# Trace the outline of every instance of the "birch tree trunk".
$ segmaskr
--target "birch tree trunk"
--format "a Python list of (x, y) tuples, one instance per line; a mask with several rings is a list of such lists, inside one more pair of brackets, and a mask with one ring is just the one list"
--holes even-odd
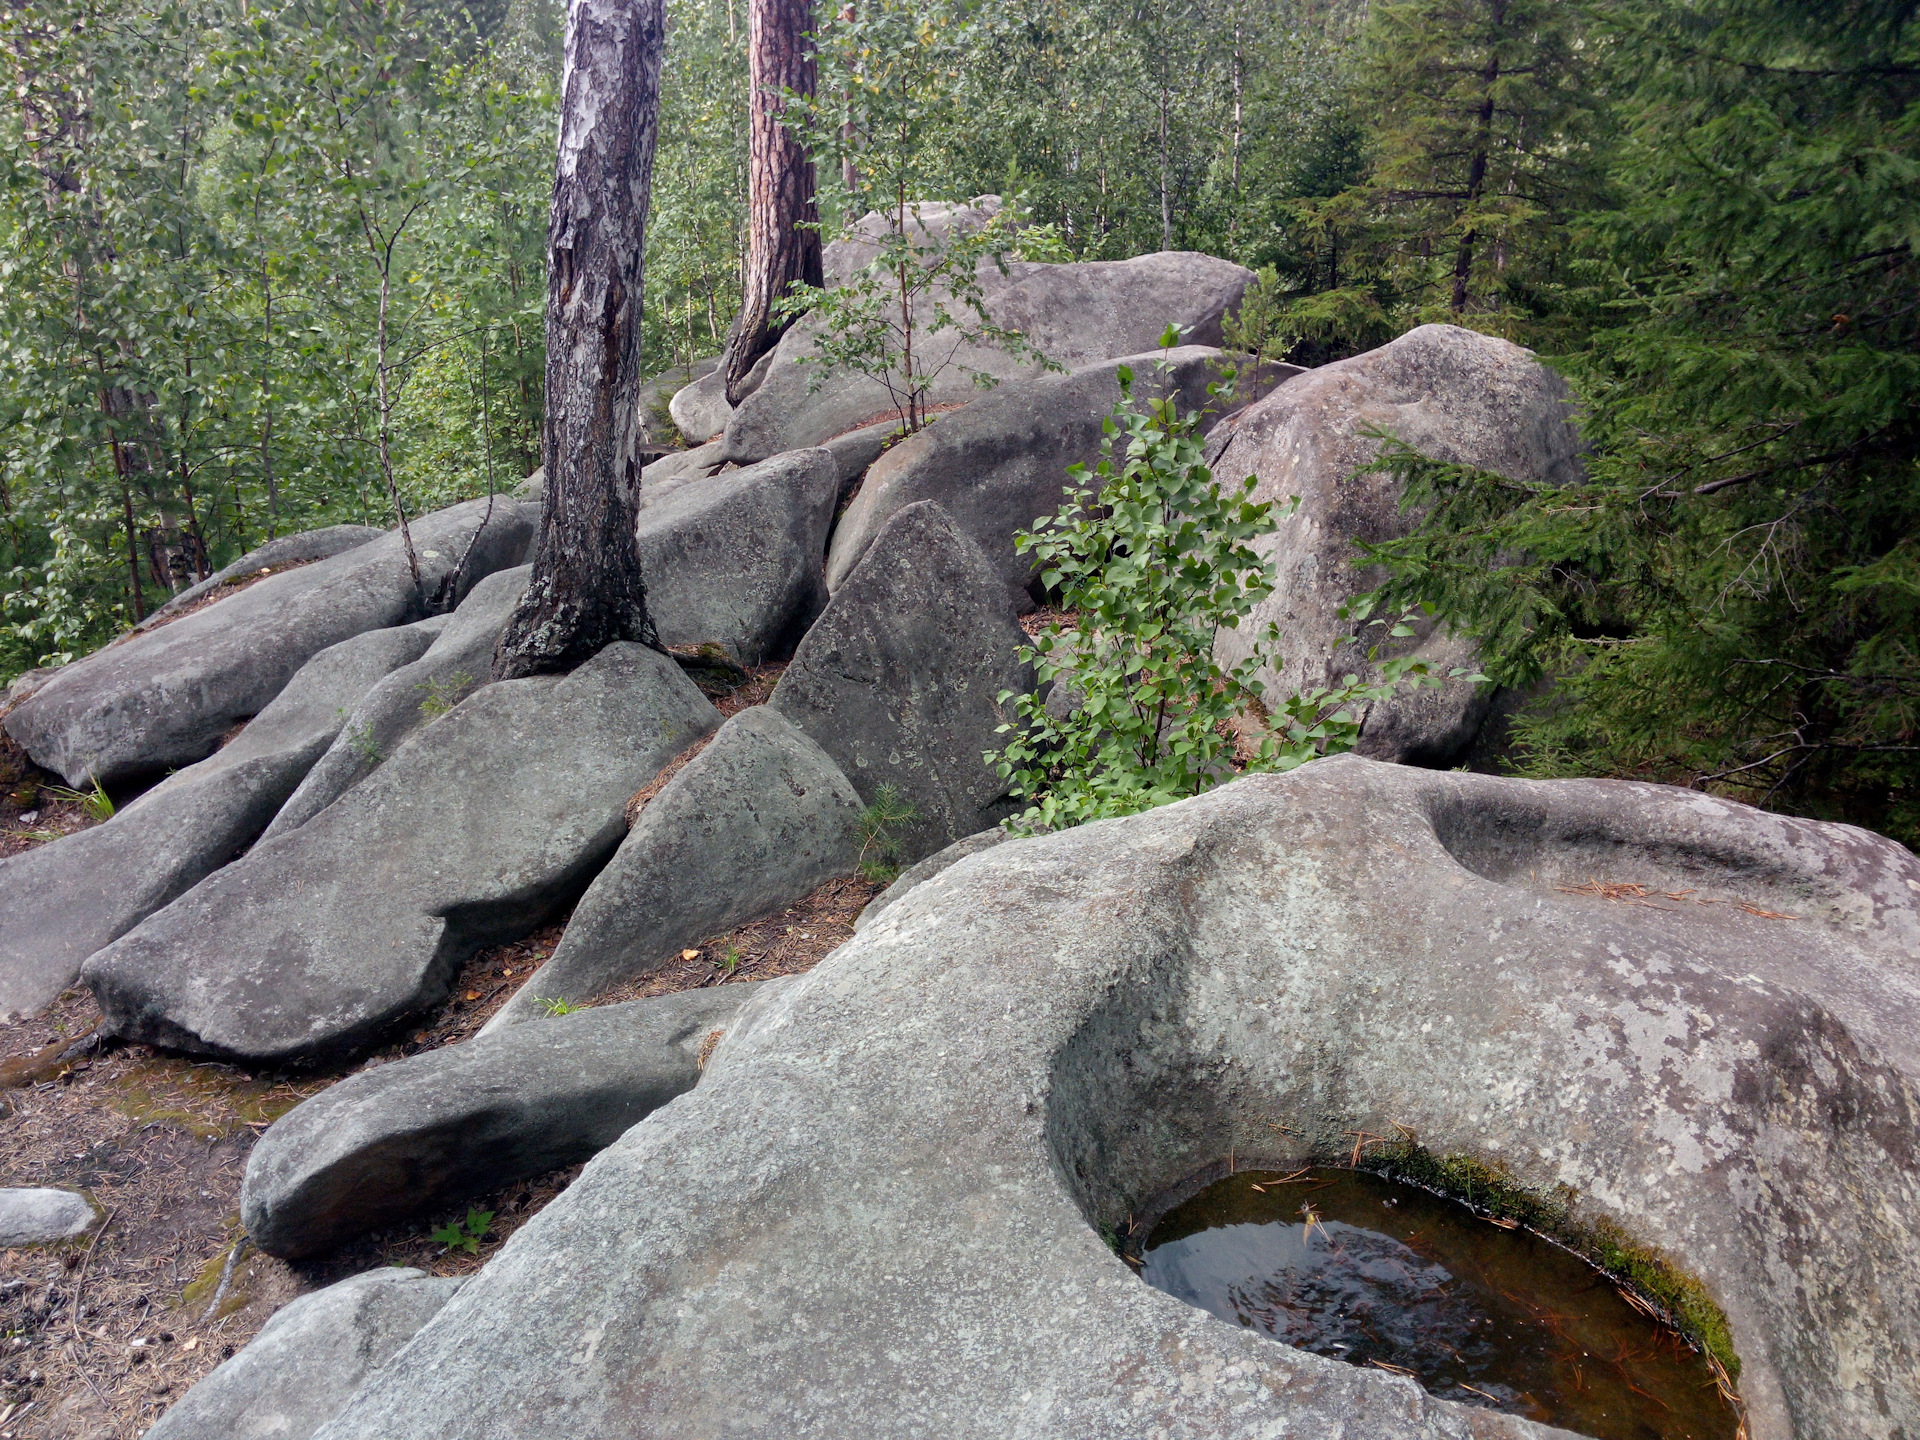
[(546, 488), (541, 537), (528, 590), (506, 625), (491, 667), (495, 679), (568, 671), (616, 640), (659, 644), (647, 610), (636, 532), (640, 472), (634, 454), (639, 378), (643, 240), (657, 130), (659, 80), (665, 29), (663, 0), (571, 0), (567, 24), (560, 135), (549, 227), (545, 436)]
[(749, 249), (743, 277), (743, 304), (729, 340), (725, 376), (727, 399), (737, 405), (748, 372), (777, 342), (787, 323), (772, 314), (772, 307), (795, 281), (820, 286), (823, 275), (813, 163), (796, 135), (782, 122), (785, 90), (812, 97), (816, 89), (817, 65), (809, 34), (813, 28), (811, 0), (751, 0), (749, 29), (750, 93)]

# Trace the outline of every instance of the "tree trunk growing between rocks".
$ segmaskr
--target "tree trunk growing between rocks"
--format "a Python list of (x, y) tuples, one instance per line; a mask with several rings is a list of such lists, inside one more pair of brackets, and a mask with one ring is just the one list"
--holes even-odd
[(567, 25), (561, 123), (549, 232), (545, 438), (546, 486), (541, 535), (528, 590), (506, 625), (492, 662), (494, 679), (568, 671), (616, 640), (659, 645), (646, 605), (636, 532), (640, 472), (634, 453), (639, 381), (643, 240), (655, 143), (664, 22), (663, 0), (571, 0)]
[(788, 322), (773, 316), (772, 307), (796, 281), (819, 287), (824, 281), (813, 163), (795, 133), (782, 122), (785, 90), (812, 97), (816, 90), (817, 63), (809, 35), (812, 29), (812, 0), (752, 0), (749, 35), (751, 111), (749, 201), (749, 251), (744, 271), (743, 304), (729, 340), (725, 375), (727, 399), (736, 406), (743, 399), (742, 388), (755, 363), (775, 345)]

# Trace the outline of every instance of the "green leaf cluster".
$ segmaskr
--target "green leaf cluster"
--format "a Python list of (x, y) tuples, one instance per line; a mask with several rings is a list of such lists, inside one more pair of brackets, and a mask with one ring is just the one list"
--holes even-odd
[[(1253, 500), (1256, 476), (1223, 487), (1206, 464), (1200, 415), (1182, 411), (1172, 393), (1137, 398), (1132, 370), (1120, 368), (1121, 402), (1105, 422), (1100, 461), (1091, 473), (1079, 465), (1070, 474), (1089, 483), (1072, 490), (1059, 510), (1016, 538), (1018, 552), (1036, 557), (1040, 582), (1074, 619), (1045, 629), (1023, 653), (1042, 685), (1030, 695), (1001, 694), (1019, 715), (1002, 749), (985, 756), (1027, 808), (1014, 824), (1023, 830), (1052, 829), (1128, 814), (1198, 794), (1240, 772), (1288, 770), (1318, 756), (1345, 751), (1358, 739), (1366, 705), (1392, 696), (1402, 683), (1440, 683), (1423, 661), (1380, 658), (1372, 681), (1348, 674), (1338, 686), (1288, 696), (1269, 712), (1259, 673), (1276, 665), (1277, 626), (1265, 626), (1244, 658), (1224, 668), (1213, 654), (1217, 632), (1238, 627), (1274, 588), (1273, 567), (1252, 545), (1281, 522), (1273, 503)], [(1386, 627), (1394, 637), (1413, 633), (1403, 620)], [(1230, 373), (1212, 387), (1217, 393), (1235, 382)]]

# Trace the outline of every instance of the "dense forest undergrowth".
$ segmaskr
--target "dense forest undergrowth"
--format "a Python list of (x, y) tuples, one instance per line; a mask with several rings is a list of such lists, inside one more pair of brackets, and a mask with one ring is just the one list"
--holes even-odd
[[(1920, 65), (1912, 2), (1792, 0), (864, 0), (815, 10), (821, 60), (815, 133), (842, 137), (819, 182), (827, 235), (894, 185), (929, 200), (1001, 193), (1026, 226), (1022, 254), (1065, 261), (1193, 248), (1259, 271), (1232, 341), (1266, 355), (1322, 365), (1439, 319), (1535, 347), (1574, 386), (1593, 453), (1579, 484), (1529, 487), (1390, 451), (1425, 522), (1378, 552), (1384, 608), (1426, 601), (1481, 639), (1487, 675), (1539, 697), (1517, 722), (1526, 773), (1639, 775), (1920, 837), (1917, 636), (1920, 631), (1920, 319), (1913, 251), (1920, 218)], [(514, 484), (540, 462), (543, 266), (563, 16), (558, 1), (37, 0), (0, 6), (12, 98), (0, 119), (0, 680), (92, 650), (178, 591), (272, 535), (339, 522), (377, 523)], [(658, 373), (722, 349), (739, 303), (746, 238), (746, 0), (673, 0), (646, 247), (644, 354)]]

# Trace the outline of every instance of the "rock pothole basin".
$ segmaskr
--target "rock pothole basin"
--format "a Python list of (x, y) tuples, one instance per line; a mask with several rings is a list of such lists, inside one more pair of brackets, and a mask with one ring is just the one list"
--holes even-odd
[(1434, 1156), (1465, 1156), (1561, 1203), (1571, 1225), (1607, 1226), (1691, 1278), (1724, 1314), (1754, 1437), (1909, 1437), (1920, 1424), (1920, 1252), (1915, 1148), (1920, 866), (1904, 848), (1852, 828), (1789, 820), (1690, 792), (1619, 782), (1519, 782), (1342, 759), (1235, 784), (1148, 815), (984, 850), (910, 891), (812, 973), (743, 1009), (695, 1089), (631, 1130), (495, 1257), (320, 1433), (329, 1440), (565, 1436), (1203, 1437), (1514, 1437), (1564, 1433), (1427, 1394), (1411, 1379), (1331, 1361), (1223, 1322), (1139, 1282), (1105, 1239), (1152, 1198), (1224, 1155), (1292, 1147), (1324, 1161), (1402, 1125)]

